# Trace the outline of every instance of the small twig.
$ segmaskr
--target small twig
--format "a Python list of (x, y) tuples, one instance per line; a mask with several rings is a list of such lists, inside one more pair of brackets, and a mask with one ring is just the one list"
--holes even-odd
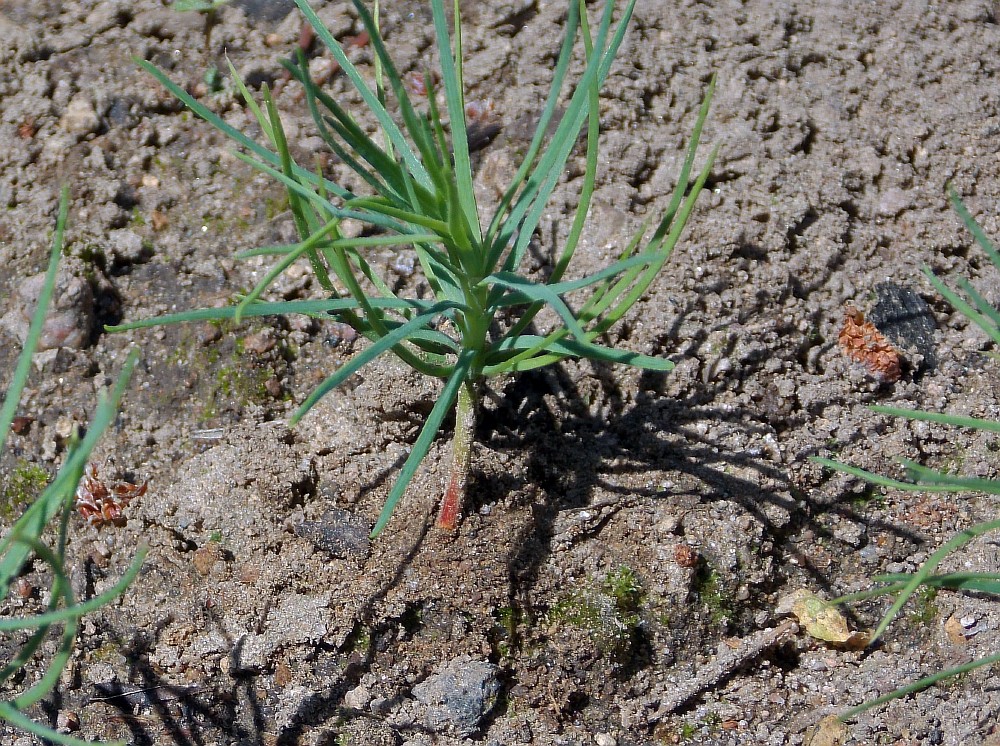
[(655, 723), (686, 704), (697, 696), (715, 687), (733, 673), (750, 662), (757, 659), (770, 649), (785, 642), (799, 631), (798, 624), (792, 620), (785, 620), (778, 626), (760, 631), (742, 640), (736, 649), (723, 651), (713, 661), (699, 669), (691, 680), (678, 686), (661, 699), (659, 706), (647, 719), (650, 724)]
[(135, 697), (137, 695), (144, 695), (154, 691), (165, 690), (173, 698), (177, 698), (206, 691), (207, 687), (182, 687), (175, 685), (166, 684), (145, 688), (139, 688), (103, 696), (89, 697), (89, 703), (108, 702), (118, 699)]

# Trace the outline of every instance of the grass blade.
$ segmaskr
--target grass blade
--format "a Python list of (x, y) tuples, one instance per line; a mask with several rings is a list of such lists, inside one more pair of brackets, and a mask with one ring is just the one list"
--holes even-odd
[[(47, 565), (52, 577), (47, 613), (24, 619), (4, 619), (8, 626), (36, 630), (19, 648), (0, 672), (0, 682), (24, 671), (46, 640), (53, 624), (64, 625), (55, 649), (41, 676), (36, 678), (28, 689), (12, 699), (0, 702), (0, 717), (27, 732), (35, 734), (53, 743), (81, 745), (87, 742), (59, 733), (30, 719), (22, 711), (47, 696), (55, 689), (73, 652), (80, 618), (121, 594), (137, 574), (146, 552), (140, 551), (128, 572), (114, 587), (94, 599), (75, 606), (70, 581), (64, 564), (68, 525), (76, 488), (96, 441), (114, 418), (137, 357), (137, 350), (130, 352), (110, 396), (102, 392), (92, 421), (83, 438), (75, 434), (71, 438), (65, 459), (54, 480), (15, 522), (0, 542), (0, 596), (6, 596), (12, 581), (33, 555), (35, 562)], [(0, 412), (0, 448), (4, 442), (26, 381), (32, 354), (37, 347), (46, 311), (51, 300), (68, 212), (68, 190), (63, 187), (48, 269), (23, 350)], [(40, 539), (49, 523), (61, 510), (62, 515), (54, 550)]]
[[(296, 4), (317, 35), (333, 56), (360, 95), (371, 112), (376, 118), (392, 145), (401, 156), (409, 172), (424, 188), (431, 189), (431, 182), (426, 170), (417, 158), (403, 134), (377, 96), (368, 86), (341, 46), (333, 37), (305, 0), (295, 0)], [(371, 15), (361, 3), (355, 0), (355, 5), (369, 35), (369, 39), (391, 82), (398, 84), (398, 76), (385, 48)], [(399, 83), (399, 90), (393, 84), (394, 93), (399, 97), (401, 92), (405, 99), (405, 93)], [(404, 113), (404, 121), (408, 117), (402, 99), (399, 104)], [(410, 107), (409, 118), (416, 119), (415, 115)]]
[(531, 282), (512, 272), (499, 272), (490, 276), (489, 281), (491, 285), (515, 291), (514, 302), (521, 302), (520, 297), (529, 302), (543, 302), (547, 304), (560, 316), (570, 333), (580, 341), (586, 341), (586, 334), (575, 316), (559, 295), (548, 286)]
[(264, 115), (262, 111), (233, 64), (227, 55), (226, 60), (230, 73), (232, 79), (235, 83), (245, 103), (250, 110), (265, 136), (274, 146), (275, 142), (274, 137), (268, 118)]
[(911, 478), (924, 488), (939, 488), (946, 491), (956, 492), (965, 491), (975, 491), (990, 494), (1000, 494), (1000, 480), (991, 479), (955, 477), (905, 459), (898, 459), (899, 462), (905, 466)]
[[(6, 720), (21, 729), (47, 741), (64, 746), (94, 746), (94, 742), (87, 740), (83, 740), (64, 734), (35, 722), (21, 712), (9, 702), (0, 700), (0, 717)], [(126, 746), (124, 741), (103, 742), (103, 746)]]
[(459, 308), (457, 304), (445, 300), (432, 306), (426, 311), (416, 316), (411, 320), (386, 333), (369, 347), (356, 355), (334, 374), (326, 379), (314, 389), (291, 417), (289, 425), (294, 426), (308, 410), (318, 402), (326, 393), (342, 383), (366, 364), (384, 352), (395, 347), (412, 333), (429, 325), (434, 318), (449, 310)]
[(875, 405), (870, 407), (872, 411), (882, 414), (902, 417), (913, 420), (918, 420), (941, 423), (954, 426), (971, 428), (995, 432), (1000, 432), (1000, 422), (990, 420), (953, 415)]
[[(595, 53), (579, 81), (554, 135), (505, 221), (493, 250), (498, 255), (517, 232), (513, 248), (504, 263), (504, 269), (510, 271), (519, 267), (535, 229), (556, 186), (588, 112), (589, 90), (592, 85), (602, 85), (615, 55), (623, 39), (635, 2), (631, 0), (624, 11), (618, 27), (607, 49), (600, 55)], [(595, 46), (601, 48), (608, 34), (614, 3), (606, 4)]]
[[(618, 287), (622, 286), (622, 281), (606, 295), (601, 304), (606, 306), (611, 299), (617, 301), (594, 328), (603, 332), (611, 328), (638, 300), (645, 292), (671, 254), (679, 239), (697, 199), (710, 173), (718, 148), (713, 148), (705, 165), (691, 189), (667, 236), (659, 244), (657, 237), (659, 230), (650, 240), (650, 250), (656, 250), (662, 258), (646, 269), (633, 285), (619, 296)], [(691, 153), (698, 143), (692, 138)], [(587, 309), (589, 316), (595, 311)]]
[(453, 372), (427, 418), (407, 458), (385, 503), (378, 519), (371, 533), (372, 538), (377, 537), (386, 526), (421, 462), (426, 455), (447, 414), (451, 409), (457, 398), (459, 389), (464, 382), (475, 355), (475, 351), (466, 350), (459, 356)]
[[(439, 239), (435, 234), (423, 233), (415, 234), (402, 234), (375, 236), (361, 236), (354, 238), (340, 238), (331, 240), (323, 245), (327, 248), (333, 249), (340, 248), (368, 248), (390, 246), (404, 246), (419, 242), (433, 242)], [(299, 251), (301, 244), (286, 244), (260, 247), (237, 253), (235, 258), (244, 259), (263, 255), (278, 256), (284, 256)]]
[(947, 188), (948, 198), (965, 226), (975, 238), (976, 242), (989, 257), (994, 265), (1000, 270), (1000, 254), (993, 243), (986, 235), (981, 226), (976, 222), (953, 186), (949, 184)]
[[(282, 65), (304, 88), (306, 100), (311, 116), (319, 131), (320, 136), (339, 158), (370, 185), (375, 192), (387, 196), (390, 192), (399, 195), (399, 189), (389, 189), (388, 184), (399, 179), (401, 169), (398, 162), (377, 145), (346, 111), (330, 96), (321, 90), (311, 78), (304, 52), (300, 48), (297, 52), (297, 65), (285, 60)], [(321, 103), (333, 116), (329, 117), (320, 113), (317, 102)], [(331, 133), (330, 128), (350, 147), (344, 148)], [(371, 170), (362, 165), (355, 157), (354, 152), (371, 166)]]
[(993, 308), (990, 304), (971, 284), (966, 278), (959, 278), (958, 283), (959, 285), (973, 301), (974, 305), (981, 314), (989, 319), (990, 323), (990, 329), (996, 328), (1000, 328), (1000, 310)]
[[(223, 133), (226, 137), (238, 143), (255, 154), (265, 162), (280, 167), (280, 158), (226, 122), (213, 112), (191, 96), (150, 62), (137, 58), (133, 58), (137, 65), (150, 74), (174, 96), (187, 106), (195, 114)], [(324, 180), (325, 187), (341, 198), (347, 199), (354, 196), (335, 183)], [(312, 177), (312, 173), (295, 166), (295, 178)]]
[[(484, 367), (484, 375), (490, 377), (507, 372), (525, 370), (549, 364), (568, 357), (588, 358), (614, 364), (621, 364), (664, 372), (671, 370), (675, 367), (674, 363), (666, 359), (588, 343), (584, 344), (572, 339), (558, 339), (533, 335), (522, 335), (517, 338), (504, 340), (491, 348), (487, 355), (487, 363)], [(533, 358), (503, 359), (511, 354), (526, 350), (536, 350), (551, 358), (532, 366)], [(519, 365), (523, 359), (525, 365)]]
[(893, 700), (924, 689), (941, 681), (1000, 661), (1000, 653), (979, 659), (930, 675), (875, 699), (864, 703), (847, 711), (838, 717), (840, 721), (845, 722), (872, 708)]
[[(374, 226), (402, 234), (408, 232), (406, 226), (377, 213), (365, 212), (334, 206), (323, 197), (304, 185), (317, 183), (317, 178), (314, 174), (293, 166), (294, 176), (288, 177), (278, 169), (264, 162), (256, 160), (244, 153), (236, 152), (234, 156), (263, 173), (273, 178), (306, 199), (322, 214), (326, 214), (330, 218), (353, 219), (368, 223)], [(344, 204), (351, 204), (362, 201), (350, 194), (351, 199)], [(329, 184), (324, 180), (322, 184)]]
[(440, 62), (440, 68), (450, 124), (455, 183), (465, 226), (473, 230), (472, 238), (478, 245), (482, 239), (475, 196), (465, 119), (464, 83), (462, 69), (462, 44), (459, 2), (455, 0), (453, 8), (454, 22), (454, 52), (452, 57), (447, 21), (442, 0), (432, 0), (431, 6)]
[[(277, 302), (260, 302), (252, 304), (242, 310), (241, 316), (245, 318), (267, 316), (277, 316), (294, 313), (300, 313), (307, 316), (324, 318), (331, 313), (361, 308), (358, 302), (352, 298), (338, 298), (336, 299)], [(156, 326), (207, 320), (217, 321), (235, 319), (237, 306), (199, 309), (113, 325), (105, 325), (105, 330), (112, 333)], [(423, 310), (432, 306), (426, 302), (391, 298), (374, 298), (369, 300), (373, 307), (389, 309), (408, 309)]]
[[(925, 585), (946, 588), (952, 590), (965, 590), (1000, 596), (1000, 574), (994, 573), (984, 573), (954, 572), (956, 573), (936, 574), (930, 576), (923, 581)], [(877, 576), (873, 579), (877, 582), (891, 583), (887, 588), (902, 587), (911, 578), (911, 574), (891, 574)]]
[(138, 356), (138, 350), (132, 349), (128, 355), (118, 379), (110, 395), (101, 394), (91, 423), (77, 447), (70, 450), (55, 479), (17, 521), (0, 543), (0, 552), (3, 556), (0, 566), (0, 586), (8, 587), (11, 579), (18, 574), (28, 554), (28, 549), (16, 540), (19, 535), (39, 535), (44, 527), (55, 515), (62, 505), (63, 496), (74, 492), (85, 465), (98, 439), (113, 421)]
[(257, 285), (237, 304), (234, 319), (238, 324), (242, 319), (242, 313), (247, 307), (256, 302), (271, 284), (290, 266), (305, 253), (314, 252), (317, 245), (326, 238), (329, 233), (335, 230), (339, 224), (339, 219), (335, 218), (292, 249), (274, 265), (268, 271)]
[(1000, 330), (993, 325), (990, 319), (968, 304), (963, 298), (953, 291), (938, 278), (929, 267), (924, 266), (923, 271), (928, 280), (943, 297), (954, 307), (971, 321), (981, 328), (995, 343), (1000, 344)]
[(19, 404), (21, 395), (29, 375), (33, 355), (38, 345), (48, 308), (53, 294), (62, 248), (65, 226), (68, 214), (69, 194), (68, 187), (64, 186), (61, 191), (55, 232), (53, 236), (52, 247), (43, 285), (39, 295), (37, 306), (30, 321), (28, 333), (0, 410), (0, 451), (3, 448)]
[(140, 547), (130, 566), (115, 585), (100, 594), (89, 599), (71, 606), (26, 618), (6, 618), (0, 619), (0, 632), (6, 632), (21, 629), (29, 629), (80, 618), (106, 605), (122, 594), (139, 573), (145, 558), (149, 551), (149, 547)]
[(875, 485), (907, 491), (948, 492), (955, 491), (949, 487), (918, 484), (894, 479), (837, 461), (821, 457), (810, 457), (809, 460), (828, 468), (858, 477)]
[(931, 554), (923, 565), (904, 585), (897, 599), (883, 618), (870, 639), (870, 643), (874, 642), (881, 636), (912, 594), (933, 572), (936, 567), (950, 554), (979, 536), (1000, 529), (1000, 519), (976, 525), (959, 532)]
[[(599, 149), (600, 121), (600, 82), (595, 79), (589, 91), (587, 121), (587, 139), (585, 169), (576, 211), (561, 255), (548, 280), (550, 284), (560, 280), (573, 257), (586, 221), (595, 187)], [(594, 55), (593, 43), (587, 18), (585, 0), (578, 1), (581, 24), (581, 35), (583, 40), (586, 59), (589, 65)]]
[(491, 247), (488, 262), (488, 266), (496, 266), (507, 242), (497, 238), (497, 234), (503, 224), (511, 204), (530, 173), (558, 104), (560, 94), (572, 56), (576, 34), (579, 24), (579, 9), (576, 3), (570, 2), (568, 10), (562, 47), (558, 57), (546, 103), (522, 162), (500, 201), (483, 241)]
[[(635, 267), (644, 267), (660, 260), (659, 254), (646, 253), (618, 261), (599, 271), (576, 280), (553, 283), (537, 283), (510, 272), (497, 272), (483, 279), (480, 285), (489, 286), (495, 284), (506, 288), (516, 278), (518, 287), (543, 288), (559, 296), (600, 283), (604, 280), (617, 276)], [(498, 299), (495, 303), (496, 307), (506, 307), (536, 300), (532, 292), (523, 292), (515, 289), (515, 296)]]

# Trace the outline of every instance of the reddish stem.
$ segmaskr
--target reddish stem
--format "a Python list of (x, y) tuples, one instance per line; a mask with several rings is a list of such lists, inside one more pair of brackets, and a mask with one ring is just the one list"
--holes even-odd
[(466, 382), (460, 387), (456, 407), (456, 421), (452, 447), (452, 463), (449, 483), (445, 493), (437, 520), (438, 527), (448, 531), (456, 529), (462, 505), (465, 501), (466, 490), (471, 462), (471, 444), (475, 425), (476, 407), (476, 397), (473, 384)]
[(457, 527), (460, 505), (463, 500), (465, 491), (463, 481), (459, 475), (453, 472), (443, 499), (437, 521), (437, 527), (450, 531)]

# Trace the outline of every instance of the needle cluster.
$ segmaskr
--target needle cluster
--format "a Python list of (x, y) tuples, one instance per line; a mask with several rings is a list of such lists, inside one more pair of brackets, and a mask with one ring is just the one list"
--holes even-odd
[[(594, 190), (599, 144), (599, 94), (625, 35), (636, 0), (629, 1), (616, 21), (614, 0), (609, 0), (592, 28), (583, 0), (568, 1), (565, 30), (548, 98), (522, 162), (489, 220), (480, 220), (470, 156), (463, 74), (462, 28), (458, 1), (448, 10), (442, 0), (430, 0), (440, 68), (422, 75), (419, 96), (427, 108), (419, 112), (406, 75), (397, 70), (380, 31), (377, 9), (353, 0), (374, 55), (374, 86), (304, 0), (297, 0), (299, 9), (359, 95), (382, 132), (375, 136), (313, 79), (301, 48), (285, 68), (301, 86), (319, 134), (360, 185), (351, 189), (294, 162), (276, 105), (265, 85), (259, 103), (231, 67), (234, 82), (268, 142), (264, 146), (228, 124), (145, 60), (138, 63), (195, 112), (242, 147), (236, 155), (285, 185), (300, 240), (295, 245), (264, 248), (244, 255), (275, 255), (274, 268), (233, 308), (190, 312), (124, 325), (118, 329), (200, 319), (298, 313), (337, 318), (371, 343), (315, 389), (292, 416), (293, 424), (324, 396), (377, 356), (391, 352), (417, 371), (444, 381), (438, 400), (428, 416), (373, 529), (373, 536), (382, 531), (450, 411), (455, 413), (452, 471), (438, 523), (446, 529), (456, 525), (464, 497), (481, 385), (484, 380), (580, 357), (667, 372), (671, 361), (605, 345), (598, 342), (643, 295), (672, 252), (712, 167), (714, 150), (690, 184), (697, 146), (714, 85), (713, 79), (700, 110), (673, 195), (662, 218), (625, 244), (617, 260), (599, 272), (571, 281), (563, 280), (584, 228)], [(566, 241), (545, 278), (529, 277), (521, 265), (549, 202), (585, 129), (586, 161), (578, 203)], [(406, 297), (368, 260), (372, 247), (412, 247), (433, 297)], [(272, 282), (295, 261), (308, 260), (326, 299), (275, 303), (260, 300)], [(547, 306), (559, 323), (537, 334), (531, 322)], [(574, 59), (583, 62), (583, 74), (570, 86), (568, 72)], [(348, 219), (365, 225), (360, 235), (343, 230)]]

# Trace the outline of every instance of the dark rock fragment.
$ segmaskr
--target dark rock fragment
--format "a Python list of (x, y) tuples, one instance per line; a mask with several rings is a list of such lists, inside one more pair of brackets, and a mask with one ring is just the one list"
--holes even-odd
[(349, 557), (359, 560), (367, 559), (371, 551), (369, 534), (371, 530), (348, 511), (335, 508), (326, 512), (319, 521), (305, 521), (293, 527), (295, 534), (312, 542), (316, 548), (334, 557), (343, 558)]

